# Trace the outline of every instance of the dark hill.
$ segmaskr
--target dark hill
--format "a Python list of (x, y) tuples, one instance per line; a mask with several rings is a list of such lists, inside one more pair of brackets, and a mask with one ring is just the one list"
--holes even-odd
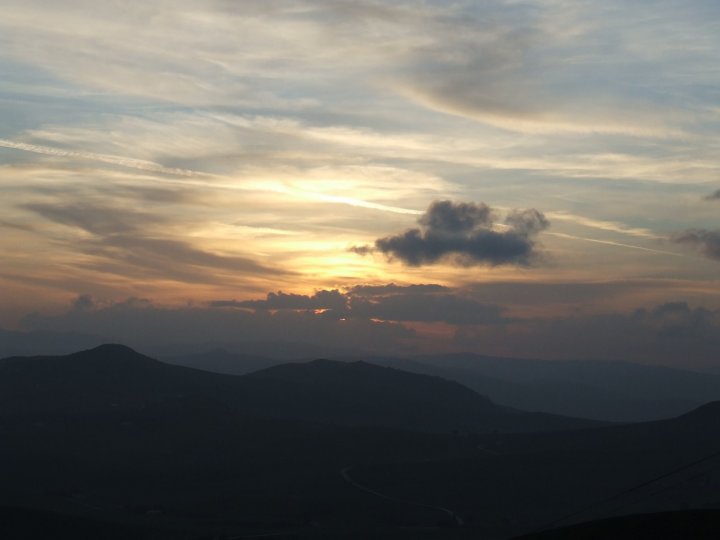
[(262, 404), (260, 409), (273, 415), (355, 425), (381, 425), (423, 431), (501, 432), (546, 431), (580, 428), (600, 424), (595, 422), (545, 414), (524, 412), (496, 405), (488, 399), (461, 385), (438, 377), (411, 373), (395, 369), (362, 362), (351, 363), (327, 360), (317, 360), (307, 363), (297, 363), (275, 366), (244, 376), (245, 380), (273, 389), (272, 393), (256, 397)]
[[(246, 376), (227, 376), (164, 364), (120, 346), (106, 346), (63, 357), (12, 358), (0, 361), (0, 449), (0, 506), (22, 506), (90, 520), (136, 526), (148, 533), (158, 528), (202, 533), (203, 537), (343, 537), (335, 532), (351, 531), (360, 538), (453, 537), (502, 538), (538, 530), (551, 522), (565, 525), (620, 514), (720, 506), (720, 404), (713, 403), (676, 419), (648, 423), (551, 432), (510, 432), (521, 430), (569, 427), (583, 421), (521, 412), (498, 406), (463, 386), (438, 378), (365, 364), (324, 361), (279, 366)], [(450, 509), (465, 520), (466, 527), (438, 529), (447, 517), (437, 509)], [(457, 436), (449, 432), (454, 429), (491, 433)], [(341, 474), (351, 468), (351, 482)]]
[(104, 345), (94, 349), (60, 357), (16, 357), (0, 361), (0, 414), (118, 411), (143, 409), (181, 400), (216, 404), (242, 414), (346, 425), (373, 425), (423, 431), (514, 432), (570, 429), (597, 424), (590, 421), (536, 413), (527, 413), (499, 406), (459, 384), (441, 379), (363, 363), (348, 363), (320, 360), (302, 364), (281, 365), (244, 376), (224, 375), (164, 364), (121, 345)]
[(64, 356), (13, 357), (0, 360), (0, 415), (23, 413), (56, 413), (74, 412), (93, 413), (106, 410), (121, 410), (142, 408), (168, 400), (191, 397), (198, 398), (203, 397), (223, 401), (232, 401), (233, 393), (231, 378), (180, 367), (169, 366), (121, 345), (103, 345), (96, 348)]

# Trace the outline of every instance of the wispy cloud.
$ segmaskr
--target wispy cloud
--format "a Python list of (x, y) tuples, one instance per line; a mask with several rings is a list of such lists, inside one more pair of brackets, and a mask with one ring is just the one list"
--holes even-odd
[(577, 215), (562, 211), (550, 211), (545, 213), (547, 217), (555, 221), (565, 221), (577, 224), (586, 227), (604, 231), (618, 233), (641, 238), (662, 239), (663, 237), (646, 228), (631, 227), (621, 222), (600, 220)]
[[(394, 213), (416, 215), (421, 214), (421, 211), (378, 203), (347, 196), (335, 195), (301, 189), (279, 183), (274, 183), (245, 185), (241, 183), (229, 183), (230, 177), (186, 169), (165, 167), (153, 162), (117, 156), (80, 151), (67, 150), (59, 148), (18, 142), (0, 139), (0, 146), (35, 153), (83, 160), (96, 161), (151, 172), (191, 178), (205, 178), (214, 182), (184, 181), (174, 183), (181, 185), (186, 185), (214, 189), (240, 191), (268, 191), (288, 195), (295, 198), (314, 201), (341, 204)], [(173, 182), (158, 178), (154, 180), (161, 183)]]
[(166, 167), (154, 162), (124, 157), (73, 150), (68, 150), (60, 148), (26, 143), (4, 139), (0, 139), (0, 147), (8, 148), (47, 155), (94, 161), (151, 172), (171, 175), (176, 176), (193, 177), (212, 176), (186, 169)]
[(607, 245), (637, 250), (660, 255), (666, 255), (685, 258), (686, 255), (679, 253), (656, 249), (630, 244), (608, 240), (584, 237), (564, 233), (550, 232), (547, 235), (568, 239)]

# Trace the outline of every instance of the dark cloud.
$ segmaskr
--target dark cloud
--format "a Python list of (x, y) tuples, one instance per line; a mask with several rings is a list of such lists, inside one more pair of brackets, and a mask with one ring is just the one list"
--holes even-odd
[[(428, 293), (395, 292), (374, 296), (343, 295), (335, 291), (320, 291), (313, 296), (269, 294), (270, 304), (289, 306), (281, 309), (210, 309), (197, 306), (170, 308), (157, 306), (147, 299), (133, 298), (113, 303), (87, 299), (75, 300), (65, 313), (52, 316), (34, 314), (25, 318), (23, 325), (29, 332), (13, 334), (0, 330), (0, 354), (67, 352), (106, 341), (122, 342), (149, 351), (168, 344), (204, 344), (209, 347), (235, 343), (267, 341), (299, 342), (319, 346), (389, 354), (460, 350), (494, 355), (554, 359), (597, 359), (663, 363), (700, 368), (717, 368), (717, 359), (720, 354), (720, 311), (679, 301), (615, 313), (548, 316), (504, 317), (502, 306), (480, 302), (468, 295), (467, 291)], [(411, 322), (442, 322), (455, 326), (454, 336), (442, 337), (409, 327)], [(320, 300), (326, 292), (348, 304), (340, 317), (336, 310), (294, 309), (291, 305), (330, 305)], [(86, 307), (77, 310), (78, 303)]]
[(299, 310), (313, 310), (328, 309), (343, 310), (347, 307), (348, 298), (337, 290), (321, 290), (312, 295), (288, 294), (281, 291), (268, 293), (265, 300), (227, 301), (217, 301), (211, 302), (211, 307), (229, 307), (246, 308), (260, 310), (278, 310), (282, 309)]
[(352, 246), (347, 250), (350, 252), (363, 256), (367, 255), (373, 252), (375, 250), (370, 246)]
[(481, 226), (488, 227), (492, 225), (493, 217), (491, 208), (483, 203), (467, 203), (459, 202), (445, 201), (434, 201), (423, 216), (418, 221), (425, 229), (434, 231), (438, 234), (456, 235), (469, 233)]
[(657, 324), (657, 335), (661, 338), (684, 338), (709, 336), (718, 331), (717, 325), (720, 321), (720, 313), (700, 307), (692, 309), (687, 302), (668, 302), (649, 310), (637, 310), (635, 317)]
[(394, 282), (386, 285), (361, 285), (353, 287), (349, 290), (349, 294), (360, 296), (381, 296), (389, 294), (404, 293), (438, 293), (452, 291), (449, 287), (436, 284), (424, 284), (396, 285)]
[(469, 298), (454, 294), (394, 294), (370, 301), (362, 298), (352, 299), (350, 314), (354, 317), (411, 322), (443, 322), (449, 324), (497, 324), (507, 321), (503, 318), (501, 307), (491, 304), (485, 304)]
[(653, 307), (608, 314), (564, 316), (560, 317), (515, 319), (504, 325), (492, 326), (458, 326), (455, 339), (457, 349), (478, 350), (483, 353), (517, 357), (573, 360), (582, 359), (622, 360), (636, 362), (662, 363), (685, 367), (717, 369), (717, 359), (720, 354), (720, 310), (712, 310), (701, 307), (692, 307), (687, 303), (681, 301), (664, 303)]
[(495, 324), (504, 321), (501, 308), (493, 304), (482, 303), (458, 294), (449, 293), (450, 289), (437, 285), (415, 285), (401, 286), (390, 284), (382, 286), (361, 286), (353, 288), (344, 294), (336, 290), (321, 290), (312, 295), (287, 294), (282, 292), (268, 294), (265, 300), (230, 301), (226, 300), (210, 302), (211, 307), (228, 307), (252, 309), (257, 311), (276, 310), (305, 310), (309, 311), (322, 310), (318, 315), (328, 319), (377, 320), (407, 322), (444, 322), (450, 324)]
[(720, 230), (692, 229), (680, 232), (674, 235), (673, 241), (677, 243), (690, 245), (699, 250), (702, 254), (711, 259), (720, 260)]
[(709, 201), (720, 201), (720, 188), (712, 193), (704, 197), (704, 200)]
[(88, 294), (82, 294), (75, 299), (72, 304), (73, 309), (78, 310), (86, 310), (91, 309), (95, 307), (95, 303), (92, 296)]
[[(210, 309), (199, 307), (167, 308), (142, 299), (129, 299), (118, 303), (104, 303), (95, 309), (83, 310), (70, 309), (65, 313), (55, 316), (33, 315), (25, 318), (23, 325), (32, 335), (55, 336), (75, 332), (79, 329), (88, 336), (103, 336), (103, 341), (120, 342), (147, 351), (169, 344), (226, 344), (263, 341), (304, 343), (363, 351), (402, 351), (415, 336), (415, 332), (400, 323), (357, 318), (346, 320), (322, 316), (311, 310), (298, 310), (284, 309), (273, 312), (268, 310)], [(36, 342), (34, 351), (44, 352), (49, 349)]]
[(99, 205), (76, 205), (70, 204), (66, 205), (44, 204), (26, 204), (22, 207), (33, 212), (52, 222), (81, 229), (94, 235), (103, 235), (129, 233), (135, 231), (139, 228), (159, 223), (161, 220), (151, 214)]
[(535, 236), (549, 226), (549, 222), (542, 213), (534, 209), (514, 210), (507, 215), (502, 226), (496, 224), (496, 213), (484, 203), (457, 203), (449, 201), (435, 201), (419, 219), (420, 228), (409, 229), (403, 233), (375, 240), (375, 249), (410, 266), (421, 266), (447, 259), (464, 266), (481, 265), (512, 265), (529, 266), (537, 257)]

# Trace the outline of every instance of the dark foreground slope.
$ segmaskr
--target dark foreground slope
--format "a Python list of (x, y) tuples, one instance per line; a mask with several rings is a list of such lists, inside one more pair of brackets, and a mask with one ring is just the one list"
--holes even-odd
[(348, 465), (446, 459), (474, 453), (472, 441), (451, 435), (423, 434), (377, 427), (346, 427), (247, 414), (247, 406), (254, 401), (246, 386), (263, 387), (260, 383), (167, 366), (122, 347), (112, 346), (65, 357), (0, 360), (0, 435), (5, 444), (0, 445), (0, 506), (19, 506), (49, 513), (41, 521), (54, 523), (56, 513), (68, 517), (57, 522), (71, 536), (73, 530), (142, 530), (133, 538), (181, 530), (191, 538), (277, 534), (339, 534), (347, 530), (388, 530), (409, 524), (426, 532), (443, 520), (442, 512), (378, 500), (348, 484), (339, 473)]
[[(75, 520), (65, 525), (143, 531), (130, 538), (180, 531), (189, 538), (272, 536), (278, 538), (501, 538), (535, 530), (550, 523), (563, 525), (607, 515), (719, 505), (720, 482), (708, 454), (720, 451), (720, 405), (712, 404), (672, 421), (556, 432), (478, 433), (463, 429), (473, 419), (533, 418), (498, 406), (454, 383), (365, 364), (310, 363), (303, 366), (282, 366), (246, 377), (225, 376), (162, 364), (117, 345), (67, 356), (0, 360), (0, 485), (0, 506), (26, 507)], [(393, 426), (410, 426), (425, 414), (433, 421), (424, 433)], [(463, 527), (449, 515), (461, 515)]]
[[(223, 376), (161, 363), (121, 346), (105, 346), (63, 357), (8, 358), (0, 361), (0, 436), (11, 443), (0, 445), (0, 505), (19, 506), (58, 513), (81, 521), (62, 521), (69, 530), (100, 522), (116, 527), (161, 532), (181, 530), (193, 537), (218, 534), (232, 536), (279, 533), (292, 535), (339, 534), (361, 531), (407, 538), (395, 528), (413, 526), (411, 537), (434, 537), (438, 524), (448, 525), (447, 515), (437, 509), (374, 497), (347, 482), (340, 473), (349, 466), (454, 460), (473, 456), (478, 452), (473, 437), (450, 433), (454, 429), (496, 430), (500, 418), (508, 430), (540, 428), (547, 418), (503, 409), (457, 384), (373, 366), (314, 362), (295, 373), (282, 368), (248, 377)], [(416, 419), (430, 412), (433, 401), (440, 411), (425, 425)], [(421, 427), (438, 433), (417, 433), (399, 427)], [(579, 421), (558, 419), (572, 426)], [(381, 413), (387, 408), (389, 422)]]
[(715, 402), (683, 416), (670, 420), (569, 432), (525, 434), (508, 434), (485, 438), (478, 443), (482, 454), (467, 459), (439, 460), (434, 462), (368, 466), (355, 469), (352, 474), (360, 482), (397, 497), (420, 496), (432, 503), (441, 501), (492, 537), (523, 533), (622, 514), (720, 507), (720, 402)]
[(523, 536), (516, 540), (657, 540), (715, 540), (720, 538), (720, 509), (706, 509), (633, 515), (595, 521)]
[(190, 540), (197, 537), (189, 533), (178, 530), (165, 530), (148, 527), (131, 526), (93, 519), (65, 515), (54, 512), (15, 507), (0, 507), (0, 538), (11, 540), (134, 540)]

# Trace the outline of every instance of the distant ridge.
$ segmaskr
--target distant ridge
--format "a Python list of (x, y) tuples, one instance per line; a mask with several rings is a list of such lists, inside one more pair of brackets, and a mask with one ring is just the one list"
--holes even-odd
[(278, 365), (246, 375), (243, 379), (273, 383), (277, 398), (267, 405), (271, 410), (275, 407), (284, 410), (284, 414), (332, 422), (341, 421), (353, 424), (372, 424), (426, 431), (461, 431), (465, 432), (500, 431), (545, 431), (580, 428), (601, 425), (597, 422), (539, 413), (530, 413), (496, 405), (487, 398), (458, 383), (434, 376), (413, 373), (360, 361), (348, 362), (320, 359), (309, 362)]
[(359, 355), (306, 354), (307, 348), (300, 347), (293, 356), (291, 346), (285, 344), (283, 358), (274, 355), (272, 346), (263, 350), (260, 343), (256, 348), (228, 345), (225, 349), (209, 348), (204, 352), (159, 358), (164, 362), (217, 373), (243, 375), (287, 362), (303, 363), (315, 358), (326, 358), (348, 362), (361, 361), (414, 373), (436, 376), (462, 384), (498, 404), (521, 410), (615, 422), (639, 422), (663, 419), (681, 415), (709, 401), (720, 399), (720, 376), (683, 369), (616, 361), (557, 361), (485, 356), (467, 353), (417, 356), (410, 358), (387, 356)]
[(140, 409), (150, 406), (165, 406), (182, 398), (216, 403), (242, 414), (277, 418), (355, 426), (378, 426), (439, 433), (462, 432), (470, 433), (550, 431), (597, 426), (597, 422), (538, 413), (530, 413), (499, 406), (464, 386), (438, 377), (415, 374), (362, 362), (350, 363), (326, 360), (280, 365), (242, 376), (223, 375), (162, 363), (120, 344), (109, 344), (61, 357), (15, 357), (0, 361), (0, 415), (14, 411), (29, 413), (73, 411), (86, 412), (105, 410)]

